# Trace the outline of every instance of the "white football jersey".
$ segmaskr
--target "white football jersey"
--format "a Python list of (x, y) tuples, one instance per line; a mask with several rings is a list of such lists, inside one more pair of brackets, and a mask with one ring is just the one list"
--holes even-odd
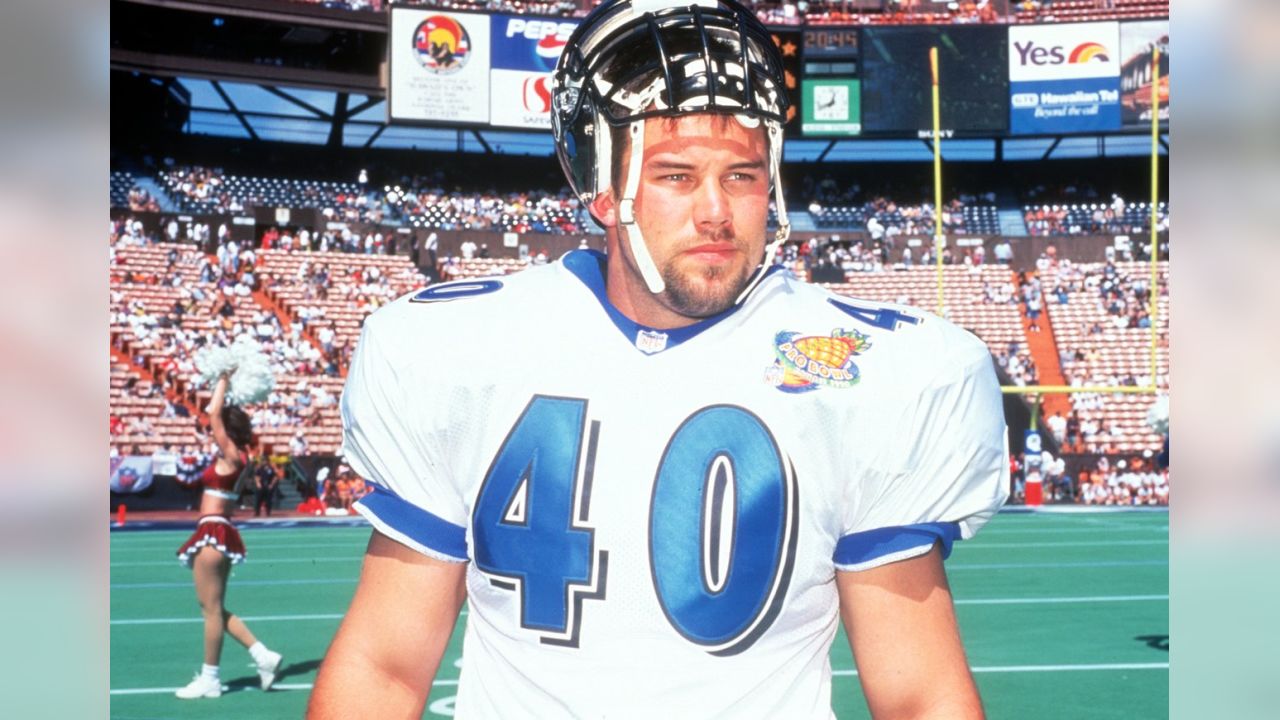
[(1007, 447), (1001, 396), (986, 346), (967, 331), (915, 309), (840, 297), (774, 268), (742, 305), (686, 328), (661, 332), (632, 323), (606, 301), (601, 254), (576, 250), (555, 263), (507, 277), (437, 285), (383, 307), (367, 320), (343, 394), (344, 450), (351, 465), (376, 486), (356, 507), (381, 532), (434, 558), (467, 563), (468, 618), (456, 712), (482, 718), (832, 718), (829, 652), (838, 623), (837, 570), (860, 570), (911, 557), (973, 535), (1005, 501), (1008, 485)]

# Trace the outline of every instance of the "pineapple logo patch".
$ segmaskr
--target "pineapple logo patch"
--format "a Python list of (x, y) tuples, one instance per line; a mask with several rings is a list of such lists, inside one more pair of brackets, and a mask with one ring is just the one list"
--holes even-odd
[(853, 358), (871, 348), (869, 337), (855, 330), (845, 330), (837, 328), (828, 336), (803, 336), (798, 332), (781, 331), (774, 338), (775, 361), (766, 371), (766, 381), (783, 392), (800, 393), (812, 391), (822, 386), (845, 388), (858, 384), (861, 375)]

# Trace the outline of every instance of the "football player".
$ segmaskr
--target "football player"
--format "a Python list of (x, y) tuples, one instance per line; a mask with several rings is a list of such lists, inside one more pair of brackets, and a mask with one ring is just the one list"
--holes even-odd
[[(1004, 503), (1008, 486), (1005, 426), (992, 360), (982, 341), (939, 318), (902, 306), (852, 300), (802, 282), (771, 262), (789, 230), (778, 174), (787, 104), (781, 61), (765, 27), (734, 0), (606, 0), (573, 33), (554, 76), (553, 132), (568, 180), (606, 232), (607, 255), (581, 249), (518, 275), (437, 285), (383, 307), (367, 320), (342, 399), (345, 456), (374, 488), (356, 507), (375, 526), (355, 597), (321, 668), (309, 707), (310, 718), (420, 716), (464, 599), (469, 607), (455, 711), (465, 717), (831, 718), (830, 650), (840, 621), (846, 626), (870, 710), (877, 717), (980, 718), (982, 710), (959, 636), (943, 562), (954, 541), (971, 537)], [(771, 199), (776, 204), (778, 230), (766, 232)]]

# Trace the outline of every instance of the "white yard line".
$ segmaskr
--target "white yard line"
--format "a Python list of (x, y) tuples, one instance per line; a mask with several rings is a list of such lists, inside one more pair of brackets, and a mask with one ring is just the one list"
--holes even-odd
[[(252, 554), (248, 557), (257, 565), (264, 564), (279, 564), (283, 563), (292, 564), (350, 562), (360, 561), (364, 559), (364, 555), (344, 556), (297, 557), (262, 557), (256, 554)], [(146, 561), (132, 561), (112, 562), (109, 567), (181, 567), (176, 555), (168, 560)]]
[[(1148, 546), (1168, 545), (1168, 541), (1164, 539), (1136, 540), (1068, 541), (1010, 542), (985, 542), (980, 539), (959, 542), (955, 547), (962, 549), (1005, 549), (1038, 548), (1097, 547)], [(981, 534), (977, 538), (984, 538)]]
[[(1167, 601), (1170, 597), (1166, 595), (1129, 595), (1101, 596), (1006, 598), (960, 598), (955, 601), (955, 605), (1011, 605), (1034, 604), (1078, 604)], [(343, 613), (325, 613), (321, 614), (301, 614), (241, 616), (245, 622), (282, 622), (332, 620), (342, 619)], [(170, 617), (160, 618), (114, 619), (109, 622), (113, 626), (134, 626), (180, 624), (198, 624), (204, 621), (199, 617)], [(467, 609), (463, 608), (459, 613), (463, 616), (467, 615)]]
[[(1169, 670), (1169, 662), (1162, 663), (1119, 663), (990, 666), (970, 668), (975, 673), (1020, 673), (1082, 671), (1164, 670)], [(149, 695), (174, 693), (179, 687), (164, 687), (162, 688), (123, 688), (110, 690), (110, 695)], [(276, 683), (274, 690), (311, 690), (314, 683)], [(833, 677), (857, 676), (857, 669), (838, 669), (833, 671)], [(457, 686), (458, 679), (438, 679), (433, 682), (433, 686)], [(241, 689), (245, 691), (259, 691), (250, 684)]]

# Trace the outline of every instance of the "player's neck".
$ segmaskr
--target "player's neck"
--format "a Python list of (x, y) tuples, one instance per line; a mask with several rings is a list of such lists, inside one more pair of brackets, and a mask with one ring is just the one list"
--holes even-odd
[(606, 296), (615, 309), (634, 322), (654, 329), (667, 330), (690, 326), (703, 318), (685, 316), (672, 310), (663, 304), (651, 293), (637, 270), (630, 265), (620, 252), (611, 252), (607, 257), (605, 276), (606, 284)]

